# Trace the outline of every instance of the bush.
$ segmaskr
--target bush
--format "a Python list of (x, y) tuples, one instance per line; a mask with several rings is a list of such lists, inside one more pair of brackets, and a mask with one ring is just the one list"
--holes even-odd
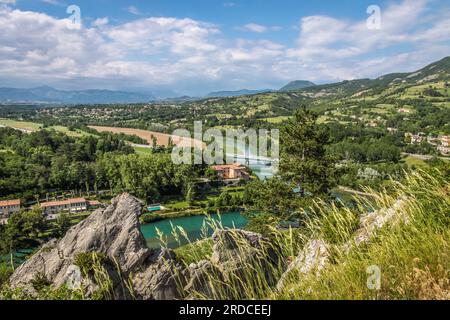
[(93, 252), (89, 252), (87, 253), (79, 253), (75, 256), (75, 260), (74, 264), (79, 267), (83, 275), (87, 277), (88, 276), (93, 274), (95, 266), (97, 265), (101, 266), (107, 259), (106, 255), (102, 253)]

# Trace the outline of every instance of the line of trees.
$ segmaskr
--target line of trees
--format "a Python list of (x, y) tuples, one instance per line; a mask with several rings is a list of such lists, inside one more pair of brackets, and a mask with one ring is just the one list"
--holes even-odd
[(19, 131), (7, 128), (0, 128), (0, 185), (0, 197), (34, 199), (35, 195), (44, 195), (48, 192), (60, 190), (98, 190), (107, 189), (115, 191), (129, 191), (142, 198), (158, 198), (160, 194), (167, 192), (183, 193), (189, 182), (197, 176), (196, 170), (189, 166), (174, 166), (168, 154), (162, 154), (136, 155), (133, 149), (118, 135), (107, 133), (103, 134), (98, 137), (90, 136), (79, 138), (73, 138), (61, 133), (50, 130), (44, 130), (29, 134), (25, 134)]

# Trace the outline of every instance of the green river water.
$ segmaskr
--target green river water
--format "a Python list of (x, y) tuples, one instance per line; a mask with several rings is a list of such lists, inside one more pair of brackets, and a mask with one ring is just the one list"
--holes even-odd
[[(178, 242), (172, 234), (173, 228), (182, 227), (187, 234), (190, 241), (193, 242), (202, 239), (202, 225), (208, 225), (206, 221), (208, 217), (201, 215), (203, 216), (194, 216), (170, 219), (147, 224), (141, 226), (141, 230), (147, 242), (148, 248), (159, 248), (161, 244), (158, 236), (157, 229), (164, 234), (168, 248), (176, 248), (189, 242), (180, 235), (180, 242)], [(231, 213), (227, 213), (220, 215), (215, 214), (211, 215), (211, 218), (219, 222), (220, 220), (222, 227), (234, 228), (232, 227), (241, 228), (247, 224), (247, 219), (237, 212), (233, 212)], [(207, 235), (211, 236), (213, 232), (212, 228), (207, 228)]]

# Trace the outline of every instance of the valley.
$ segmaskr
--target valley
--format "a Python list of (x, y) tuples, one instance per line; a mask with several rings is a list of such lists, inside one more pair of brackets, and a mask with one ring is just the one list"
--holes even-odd
[[(331, 245), (340, 248), (333, 237), (350, 237), (356, 223), (353, 213), (371, 206), (385, 210), (387, 204), (376, 202), (387, 192), (401, 192), (401, 188), (413, 188), (410, 181), (432, 173), (440, 182), (430, 187), (435, 189), (448, 182), (450, 119), (449, 57), (413, 73), (385, 75), (377, 79), (352, 80), (326, 85), (315, 85), (298, 81), (290, 84), (280, 91), (236, 95), (224, 92), (198, 100), (116, 104), (34, 105), (20, 106), (4, 104), (0, 108), (0, 196), (7, 209), (12, 202), (19, 203), (20, 211), (2, 213), (0, 231), (0, 249), (11, 254), (1, 264), (6, 270), (3, 277), (10, 277), (11, 268), (23, 262), (23, 255), (12, 255), (11, 248), (18, 252), (32, 252), (52, 238), (63, 239), (67, 232), (98, 215), (97, 206), (113, 208), (115, 199), (125, 199), (125, 206), (136, 197), (142, 207), (136, 212), (147, 248), (158, 249), (162, 246), (175, 250), (179, 263), (185, 267), (212, 257), (213, 243), (223, 228), (241, 229), (284, 242), (294, 242), (293, 236), (305, 237), (314, 227), (306, 224), (312, 211), (324, 235), (331, 231)], [(280, 173), (275, 173), (267, 163), (249, 160), (223, 166), (174, 164), (170, 158), (174, 147), (194, 146), (205, 150), (205, 142), (173, 135), (175, 129), (193, 129), (194, 122), (200, 120), (204, 130), (215, 129), (223, 133), (228, 129), (280, 129), (281, 135)], [(344, 236), (338, 233), (339, 226), (328, 231), (328, 219), (342, 214), (339, 208), (346, 208), (351, 215), (337, 218), (352, 225)], [(96, 205), (61, 209), (69, 201), (82, 201)], [(58, 209), (50, 215), (43, 213), (49, 205)], [(327, 219), (314, 210), (333, 212)], [(284, 250), (293, 250), (281, 243), (277, 244)], [(225, 139), (226, 148), (235, 143)], [(285, 289), (278, 294), (291, 297)], [(309, 151), (304, 155), (297, 153), (300, 149)], [(396, 205), (394, 199), (389, 199), (389, 206)], [(260, 293), (252, 292), (249, 297), (255, 298)], [(240, 150), (246, 150), (247, 146), (237, 145)], [(400, 188), (397, 182), (406, 184)]]

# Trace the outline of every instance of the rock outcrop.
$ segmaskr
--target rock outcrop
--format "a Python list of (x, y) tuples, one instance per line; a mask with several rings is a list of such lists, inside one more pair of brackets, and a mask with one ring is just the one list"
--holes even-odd
[[(177, 297), (177, 288), (173, 282), (171, 268), (179, 268), (171, 252), (165, 251), (159, 254), (147, 248), (145, 239), (140, 230), (139, 218), (143, 205), (140, 200), (128, 194), (122, 194), (112, 200), (111, 205), (104, 209), (97, 210), (85, 220), (70, 229), (63, 238), (58, 241), (54, 240), (48, 243), (14, 272), (10, 279), (11, 288), (24, 288), (33, 295), (34, 289), (32, 283), (36, 277), (44, 278), (56, 287), (70, 283), (73, 287), (73, 277), (79, 267), (75, 264), (79, 254), (92, 253), (104, 255), (108, 263), (103, 265), (114, 283), (114, 298), (122, 299), (129, 298), (132, 294), (137, 298), (160, 298), (169, 299)], [(82, 274), (81, 284), (88, 288), (90, 292), (94, 292), (97, 287), (94, 281)], [(128, 279), (129, 275), (133, 275), (133, 284), (137, 284), (134, 289), (127, 292), (125, 283), (120, 283), (120, 279)], [(148, 284), (147, 288), (142, 287), (143, 283)]]
[[(58, 287), (65, 285), (71, 288), (83, 286), (88, 296), (96, 293), (101, 287), (97, 278), (87, 271), (85, 265), (80, 265), (80, 255), (85, 258), (83, 263), (100, 263), (101, 271), (112, 284), (108, 298), (117, 299), (154, 299), (158, 300), (203, 298), (210, 299), (228, 297), (245, 298), (246, 281), (255, 281), (282, 291), (293, 275), (319, 275), (330, 261), (330, 245), (323, 239), (309, 239), (298, 256), (287, 266), (276, 248), (263, 235), (241, 230), (216, 230), (212, 237), (213, 244), (212, 254), (209, 258), (186, 267), (178, 261), (174, 252), (170, 249), (152, 250), (147, 248), (145, 239), (140, 230), (139, 218), (143, 203), (129, 194), (122, 194), (112, 200), (112, 204), (105, 209), (98, 209), (85, 220), (70, 229), (62, 239), (50, 241), (14, 272), (10, 279), (10, 287), (15, 288), (23, 288), (31, 295), (36, 294), (35, 281), (39, 279)], [(363, 215), (360, 219), (360, 226), (351, 240), (340, 247), (344, 253), (372, 238), (377, 230), (388, 224), (409, 222), (404, 208), (408, 199), (401, 198), (389, 208), (379, 210)], [(89, 257), (99, 256), (98, 260), (90, 261)]]
[[(352, 239), (338, 248), (344, 253), (348, 253), (356, 246), (369, 242), (373, 238), (377, 231), (387, 225), (394, 225), (400, 223), (408, 223), (409, 221), (405, 208), (407, 203), (407, 198), (403, 197), (396, 200), (389, 208), (383, 208), (365, 214), (360, 217), (359, 227), (355, 233)], [(329, 245), (322, 239), (311, 239), (306, 244), (300, 253), (289, 265), (287, 269), (283, 274), (277, 284), (277, 290), (281, 291), (285, 288), (287, 281), (291, 276), (300, 274), (305, 275), (314, 274), (320, 277), (320, 272), (326, 267), (330, 259)]]
[(400, 223), (408, 223), (409, 221), (408, 217), (404, 209), (406, 205), (407, 201), (407, 197), (402, 197), (394, 202), (391, 207), (387, 208), (382, 208), (378, 210), (370, 212), (360, 217), (360, 228), (356, 232), (354, 240), (354, 245), (359, 245), (363, 243), (369, 242), (377, 230), (380, 229), (386, 225), (394, 225)]
[(198, 262), (189, 266), (185, 271), (188, 282), (183, 291), (191, 298), (222, 299), (223, 295), (227, 297), (240, 298), (238, 293), (243, 291), (246, 281), (260, 277), (260, 283), (267, 283), (270, 285), (275, 285), (278, 279), (274, 277), (277, 269), (282, 265), (282, 261), (277, 252), (266, 238), (259, 234), (243, 230), (227, 229), (217, 229), (212, 237), (213, 245), (213, 251), (210, 259)]
[(305, 275), (309, 274), (314, 273), (318, 276), (323, 268), (324, 269), (328, 262), (330, 254), (329, 253), (328, 244), (322, 239), (315, 240), (309, 240), (306, 244), (301, 252), (289, 265), (287, 269), (283, 274), (278, 282), (277, 286), (277, 290), (281, 291), (285, 286), (287, 281), (291, 276), (301, 274)]
[(87, 294), (93, 294), (100, 288), (94, 276), (82, 271), (77, 256), (95, 253), (104, 258), (101, 263), (113, 285), (113, 295), (108, 297), (115, 299), (146, 299), (165, 300), (195, 297), (213, 298), (217, 296), (210, 283), (225, 283), (230, 276), (244, 272), (249, 265), (262, 261), (278, 263), (277, 256), (267, 240), (259, 234), (240, 230), (217, 230), (212, 237), (214, 244), (211, 259), (184, 267), (177, 261), (175, 253), (171, 249), (151, 250), (147, 248), (145, 239), (140, 230), (139, 218), (143, 203), (129, 194), (122, 194), (112, 200), (112, 204), (105, 209), (100, 209), (91, 214), (88, 218), (70, 229), (62, 239), (49, 242), (14, 272), (10, 279), (10, 287), (15, 288), (24, 288), (31, 295), (36, 294), (33, 282), (38, 278), (50, 283), (56, 288), (65, 285), (71, 288), (82, 286), (87, 289)]

